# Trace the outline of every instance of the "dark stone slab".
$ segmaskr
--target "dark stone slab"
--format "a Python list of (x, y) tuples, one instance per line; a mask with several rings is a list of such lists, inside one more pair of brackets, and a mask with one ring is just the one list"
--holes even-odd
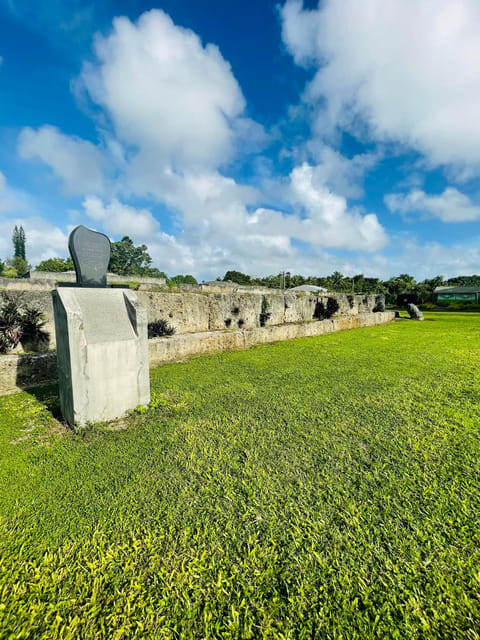
[(69, 250), (73, 260), (77, 279), (77, 286), (88, 287), (107, 287), (107, 270), (110, 258), (111, 246), (109, 238), (104, 234), (90, 230), (82, 225), (80, 225), (71, 232), (69, 239)]
[(408, 303), (410, 304), (407, 304), (407, 308), (410, 318), (416, 320), (424, 320), (423, 314), (422, 313), (418, 308), (417, 306), (412, 303)]

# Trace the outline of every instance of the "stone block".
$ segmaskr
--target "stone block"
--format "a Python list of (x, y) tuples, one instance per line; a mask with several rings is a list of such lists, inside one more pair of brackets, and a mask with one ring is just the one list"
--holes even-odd
[(134, 292), (122, 289), (85, 288), (69, 287), (52, 291), (57, 349), (57, 361), (61, 409), (64, 417), (71, 426), (83, 426), (88, 422), (94, 422), (111, 420), (140, 405), (147, 405), (150, 400), (148, 343), (147, 338), (147, 314)]

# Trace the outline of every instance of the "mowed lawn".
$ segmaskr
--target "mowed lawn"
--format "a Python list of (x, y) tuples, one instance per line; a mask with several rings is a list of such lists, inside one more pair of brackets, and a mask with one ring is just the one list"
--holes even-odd
[(56, 421), (58, 402), (55, 387), (0, 398), (0, 639), (185, 638), (342, 638), (346, 640), (376, 638), (480, 638), (480, 314), (427, 314), (426, 322), (405, 322), (265, 346), (161, 366), (151, 372), (153, 408), (130, 416), (115, 430), (103, 424), (75, 436)]

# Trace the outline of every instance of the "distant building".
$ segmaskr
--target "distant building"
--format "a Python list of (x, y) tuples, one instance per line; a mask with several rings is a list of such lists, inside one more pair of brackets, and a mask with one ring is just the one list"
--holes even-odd
[(480, 299), (480, 286), (451, 286), (449, 287), (436, 287), (433, 293), (433, 298), (434, 302), (463, 302), (478, 303)]
[(301, 292), (322, 293), (327, 293), (327, 289), (323, 288), (323, 287), (311, 285), (305, 284), (307, 285), (302, 285), (289, 289), (289, 291), (296, 292)]

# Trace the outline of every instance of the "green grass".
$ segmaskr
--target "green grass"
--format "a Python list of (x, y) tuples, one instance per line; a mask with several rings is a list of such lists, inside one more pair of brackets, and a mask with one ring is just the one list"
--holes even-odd
[(480, 369), (480, 314), (426, 314), (433, 322), (404, 322), (261, 347), (162, 366), (152, 371), (153, 408), (127, 418), (121, 431), (98, 425), (78, 436), (66, 431), (51, 415), (59, 411), (54, 388), (0, 397), (0, 638), (32, 639), (151, 638), (342, 638), (346, 640), (376, 638), (480, 638)]

